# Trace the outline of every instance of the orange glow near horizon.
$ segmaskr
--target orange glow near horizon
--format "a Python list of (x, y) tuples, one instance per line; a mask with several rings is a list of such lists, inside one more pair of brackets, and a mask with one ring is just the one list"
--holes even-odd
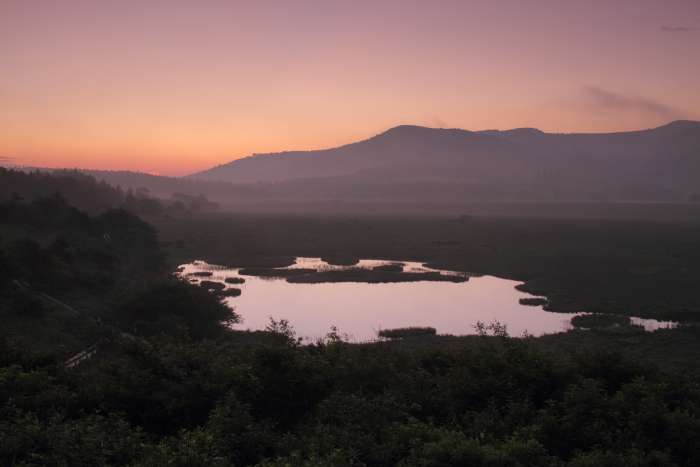
[(182, 176), (257, 153), (330, 148), (366, 139), (400, 124), (475, 130), (533, 127), (549, 132), (608, 132), (646, 129), (678, 119), (700, 120), (700, 95), (697, 91), (700, 62), (700, 4), (693, 1), (564, 2), (537, 0), (530, 2), (484, 1), (297, 1), (183, 2), (81, 0), (52, 3), (27, 1), (4, 4), (0, 26), (0, 164), (140, 171)]

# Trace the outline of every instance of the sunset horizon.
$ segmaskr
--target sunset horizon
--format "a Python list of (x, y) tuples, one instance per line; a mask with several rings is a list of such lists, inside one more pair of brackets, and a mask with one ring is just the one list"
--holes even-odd
[(222, 165), (228, 164), (237, 160), (267, 154), (319, 151), (320, 152), (345, 146), (365, 141), (395, 128), (405, 126), (433, 129), (462, 130), (475, 133), (487, 131), (493, 131), (506, 132), (510, 130), (533, 129), (548, 134), (570, 134), (568, 135), (619, 133), (642, 131), (665, 126), (677, 122), (687, 121), (694, 122), (694, 120), (678, 119), (654, 127), (615, 132), (549, 132), (530, 126), (525, 126), (514, 128), (492, 128), (476, 130), (461, 128), (434, 127), (423, 125), (404, 124), (395, 126), (365, 137), (356, 141), (347, 141), (334, 146), (303, 149), (292, 148), (266, 152), (255, 152), (239, 157), (215, 161), (210, 165), (192, 165), (190, 170), (185, 169), (179, 170), (165, 169), (161, 166), (154, 166), (144, 170), (131, 168), (131, 166), (125, 166), (121, 159), (114, 161), (110, 158), (97, 158), (91, 160), (92, 165), (72, 165), (68, 164), (56, 165), (20, 164), (11, 159), (0, 159), (0, 167), (30, 169), (69, 169), (93, 171), (127, 171), (157, 176), (174, 177), (183, 177)]
[(0, 163), (28, 166), (131, 170), (181, 176), (258, 153), (326, 149), (360, 141), (402, 124), (475, 130), (533, 127), (549, 133), (608, 133), (657, 127), (679, 119), (700, 120), (700, 96), (695, 89), (699, 74), (700, 6), (691, 2), (617, 2), (610, 4), (541, 1), (518, 4), (507, 2), (402, 2), (399, 10), (393, 2), (219, 2), (196, 6), (183, 2), (125, 2), (115, 5), (104, 2), (73, 1), (40, 5), (29, 2), (5, 4), (0, 22), (0, 124)]

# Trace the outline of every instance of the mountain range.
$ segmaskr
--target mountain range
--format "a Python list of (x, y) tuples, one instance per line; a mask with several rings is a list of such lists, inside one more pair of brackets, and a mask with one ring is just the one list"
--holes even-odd
[(265, 182), (268, 191), (282, 195), (365, 197), (465, 197), (549, 199), (665, 201), (680, 201), (700, 191), (700, 122), (679, 120), (657, 128), (638, 131), (598, 134), (553, 134), (530, 128), (501, 131), (491, 130), (474, 132), (460, 129), (438, 129), (407, 125), (396, 127), (366, 140), (332, 149), (258, 154), (184, 177), (190, 179), (244, 183)]
[(175, 193), (197, 196), (203, 194), (217, 202), (252, 199), (390, 200), (473, 201), (626, 201), (635, 202), (700, 202), (700, 122), (679, 120), (657, 128), (638, 131), (598, 134), (553, 134), (530, 128), (501, 131), (491, 130), (473, 132), (460, 129), (438, 129), (407, 125), (396, 127), (363, 141), (325, 150), (257, 154), (181, 178), (160, 176), (126, 171), (78, 170), (115, 186), (148, 188), (153, 196), (169, 198)]

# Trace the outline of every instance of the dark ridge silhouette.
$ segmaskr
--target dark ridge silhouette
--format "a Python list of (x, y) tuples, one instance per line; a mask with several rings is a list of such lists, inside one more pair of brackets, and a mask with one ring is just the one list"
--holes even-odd
[(487, 134), (519, 144), (535, 147), (566, 152), (627, 159), (640, 159), (652, 157), (658, 153), (666, 151), (670, 144), (677, 150), (699, 149), (700, 145), (697, 139), (700, 135), (700, 122), (683, 120), (678, 120), (657, 128), (638, 131), (595, 134), (578, 133), (570, 134), (555, 134), (545, 133), (537, 129), (525, 128), (502, 131), (496, 130), (488, 130), (479, 133)]
[(523, 170), (527, 168), (529, 149), (489, 135), (456, 129), (435, 129), (407, 125), (394, 128), (367, 140), (332, 149), (315, 151), (262, 154), (234, 161), (187, 177), (204, 180), (221, 180), (235, 182), (280, 181), (298, 178), (326, 177), (344, 175), (381, 166), (404, 165), (461, 166), (478, 173), (489, 170), (495, 163)]
[[(532, 128), (472, 132), (458, 129), (436, 129), (405, 125), (393, 128), (369, 139), (332, 149), (261, 154), (237, 160), (182, 178), (159, 176), (135, 172), (83, 170), (63, 171), (67, 174), (84, 173), (113, 186), (142, 187), (161, 200), (169, 214), (215, 209), (217, 203), (257, 200), (312, 200), (469, 201), (594, 201), (700, 203), (700, 122), (679, 120), (657, 128), (638, 131), (601, 134), (551, 134)], [(132, 210), (145, 215), (154, 215), (158, 206), (134, 206)], [(203, 200), (195, 206), (190, 206), (193, 199)], [(174, 197), (187, 197), (187, 203)]]
[(700, 200), (700, 122), (680, 120), (654, 129), (603, 134), (549, 134), (533, 128), (473, 132), (459, 129), (436, 129), (404, 125), (363, 141), (327, 150), (258, 154), (191, 175), (185, 178), (259, 184), (271, 197), (290, 197), (412, 199), (573, 200), (604, 201), (608, 200), (682, 202)]

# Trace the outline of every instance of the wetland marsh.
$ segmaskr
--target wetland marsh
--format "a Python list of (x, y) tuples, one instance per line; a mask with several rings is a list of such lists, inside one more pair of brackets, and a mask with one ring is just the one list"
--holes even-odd
[[(434, 327), (438, 334), (466, 335), (475, 333), (474, 326), (478, 321), (488, 323), (495, 321), (505, 324), (512, 335), (532, 334), (536, 336), (571, 330), (571, 318), (580, 314), (546, 312), (542, 306), (535, 307), (522, 304), (528, 300), (539, 299), (543, 305), (547, 300), (517, 290), (518, 281), (429, 268), (421, 263), (374, 260), (359, 260), (353, 265), (333, 265), (319, 258), (300, 258), (285, 268), (230, 268), (201, 261), (180, 265), (180, 275), (207, 288), (214, 289), (213, 282), (227, 298), (228, 302), (245, 321), (235, 329), (263, 330), (273, 320), (287, 319), (307, 343), (324, 338), (333, 325), (351, 341), (364, 342), (374, 339), (382, 329), (417, 327)], [(668, 327), (669, 323), (635, 318), (634, 324), (649, 330)], [(229, 284), (237, 284), (224, 289)]]

